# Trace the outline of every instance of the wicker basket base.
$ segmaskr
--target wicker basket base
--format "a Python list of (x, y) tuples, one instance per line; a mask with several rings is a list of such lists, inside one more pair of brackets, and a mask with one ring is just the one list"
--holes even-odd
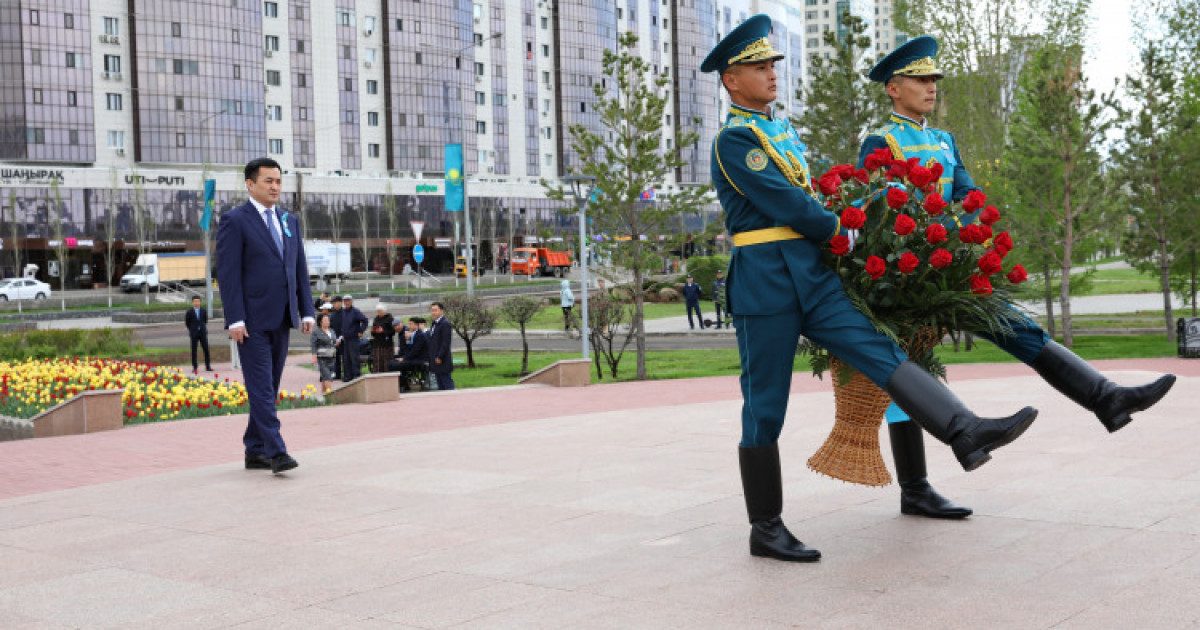
[(855, 371), (847, 383), (839, 383), (837, 376), (841, 363), (834, 358), (831, 372), (834, 379), (835, 401), (835, 424), (827, 440), (807, 462), (809, 468), (824, 475), (852, 483), (870, 486), (886, 486), (893, 480), (881, 456), (879, 432), (883, 417), (891, 400), (887, 394), (859, 372)]

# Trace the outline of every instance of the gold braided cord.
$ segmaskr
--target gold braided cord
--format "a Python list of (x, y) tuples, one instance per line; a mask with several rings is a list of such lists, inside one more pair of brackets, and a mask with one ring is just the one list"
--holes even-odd
[(898, 142), (891, 133), (884, 134), (884, 138), (892, 152), (894, 159), (900, 160), (904, 160), (904, 154)]
[(764, 37), (755, 41), (750, 44), (738, 54), (728, 60), (727, 64), (732, 65), (742, 62), (747, 62), (760, 60), (771, 57), (779, 57), (783, 55), (775, 50), (770, 45), (768, 38)]
[(800, 187), (811, 195), (816, 196), (811, 186), (811, 182), (807, 167), (801, 162), (789, 150), (784, 152), (791, 165), (798, 173), (801, 183)]
[(924, 57), (911, 62), (902, 68), (894, 72), (895, 75), (904, 76), (925, 76), (941, 74), (936, 65), (932, 57)]
[(778, 152), (765, 132), (756, 126), (747, 126), (754, 133), (762, 147), (788, 181), (793, 185), (803, 189), (811, 194), (811, 184), (807, 180), (807, 176), (802, 168), (798, 169)]

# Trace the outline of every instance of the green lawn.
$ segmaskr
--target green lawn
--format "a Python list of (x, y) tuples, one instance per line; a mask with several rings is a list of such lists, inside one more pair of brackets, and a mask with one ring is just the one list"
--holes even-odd
[[(563, 325), (562, 311), (557, 298), (553, 298), (551, 305), (544, 308), (526, 325), (527, 330), (561, 330)], [(680, 303), (644, 303), (644, 317), (648, 320), (683, 315), (685, 314), (684, 305), (681, 301)], [(502, 320), (498, 319), (495, 327), (499, 329), (516, 330), (516, 326)], [(711, 303), (702, 302), (701, 306), (704, 313), (712, 313)]]
[[(1104, 295), (1138, 293), (1157, 293), (1161, 290), (1157, 278), (1142, 273), (1134, 269), (1103, 269), (1095, 272), (1090, 278), (1091, 288), (1085, 295)], [(1039, 299), (1043, 294), (1043, 285), (1040, 281), (1040, 277), (1031, 273), (1029, 284), (1026, 290), (1035, 294), (1028, 299)], [(1057, 298), (1060, 288), (1059, 282), (1055, 281), (1052, 285), (1052, 293)], [(1073, 282), (1082, 273), (1072, 273)]]
[[(1167, 341), (1164, 335), (1082, 335), (1076, 334), (1073, 351), (1086, 360), (1126, 358), (1147, 358), (1175, 356), (1177, 351), (1176, 345)], [(947, 364), (968, 363), (1018, 362), (1017, 360), (987, 341), (977, 340), (970, 352), (962, 351), (955, 353), (951, 344), (943, 345), (935, 350), (942, 362)]]

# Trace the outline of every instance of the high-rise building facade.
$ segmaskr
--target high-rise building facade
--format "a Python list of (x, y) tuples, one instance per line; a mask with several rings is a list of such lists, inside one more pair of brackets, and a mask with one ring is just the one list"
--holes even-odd
[[(389, 241), (412, 242), (409, 221), (424, 221), (426, 239), (456, 238), (457, 215), (442, 211), (444, 145), (462, 143), (475, 236), (490, 235), (488, 251), (547, 226), (567, 234), (574, 223), (558, 212), (565, 205), (545, 198), (539, 180), (560, 178), (581, 164), (568, 129), (577, 124), (602, 133), (596, 88), (612, 90), (601, 57), (628, 30), (639, 35), (638, 51), (655, 77), (667, 78), (669, 102), (662, 119), (663, 149), (679, 152), (685, 163), (663, 187), (707, 183), (711, 143), (729, 104), (716, 76), (699, 73), (699, 63), (722, 35), (753, 14), (764, 12), (773, 18), (772, 44), (790, 56), (778, 66), (782, 111), (799, 113), (795, 91), (804, 76), (807, 25), (799, 0), (4, 0), (0, 8), (0, 221), (17, 226), (23, 248), (46, 247), (51, 217), (64, 216), (64, 233), (80, 242), (133, 241), (135, 217), (150, 213), (155, 246), (192, 249), (200, 243), (198, 196), (205, 176), (217, 179), (219, 210), (245, 201), (240, 165), (263, 154), (280, 162), (286, 171), (284, 204), (304, 214), (309, 238), (366, 239), (372, 251), (384, 257)], [(675, 129), (698, 131), (698, 141), (679, 147)], [(60, 214), (46, 211), (56, 202), (63, 205)], [(355, 263), (369, 269), (379, 265), (368, 260)]]

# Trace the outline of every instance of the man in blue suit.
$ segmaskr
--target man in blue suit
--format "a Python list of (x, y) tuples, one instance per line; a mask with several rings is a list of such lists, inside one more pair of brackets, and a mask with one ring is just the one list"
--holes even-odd
[(275, 474), (298, 467), (298, 463), (288, 453), (280, 432), (280, 424), (275, 407), (291, 329), (299, 327), (304, 335), (312, 334), (315, 318), (306, 262), (297, 219), (277, 206), (282, 176), (280, 164), (268, 158), (258, 158), (248, 163), (243, 170), (250, 201), (224, 213), (219, 220), (216, 253), (218, 260), (217, 273), (229, 336), (236, 341), (250, 405), (248, 425), (243, 437), (246, 469), (271, 469)]
[(916, 364), (853, 307), (837, 276), (822, 263), (822, 245), (841, 230), (837, 216), (825, 209), (813, 194), (801, 139), (785, 117), (775, 115), (776, 79), (775, 62), (783, 57), (769, 42), (771, 19), (759, 14), (739, 25), (717, 44), (699, 68), (704, 72), (719, 72), (721, 83), (730, 96), (731, 107), (725, 123), (713, 142), (712, 177), (734, 245), (727, 276), (727, 306), (736, 330), (742, 374), (743, 410), (739, 461), (749, 523), (751, 555), (801, 562), (819, 560), (820, 553), (797, 540), (782, 522), (782, 483), (778, 441), (785, 419), (798, 338), (801, 334), (831, 351), (883, 389), (928, 432), (951, 446), (965, 470), (973, 470), (990, 459), (990, 452), (1016, 439), (1036, 419), (1037, 411), (1028, 407), (1010, 417), (993, 420), (978, 417), (945, 387)]
[(452, 377), (453, 363), (451, 345), (452, 324), (445, 316), (444, 304), (440, 302), (433, 302), (430, 308), (433, 320), (432, 325), (427, 335), (429, 358), (429, 370), (434, 375), (439, 390), (452, 390), (456, 388)]

